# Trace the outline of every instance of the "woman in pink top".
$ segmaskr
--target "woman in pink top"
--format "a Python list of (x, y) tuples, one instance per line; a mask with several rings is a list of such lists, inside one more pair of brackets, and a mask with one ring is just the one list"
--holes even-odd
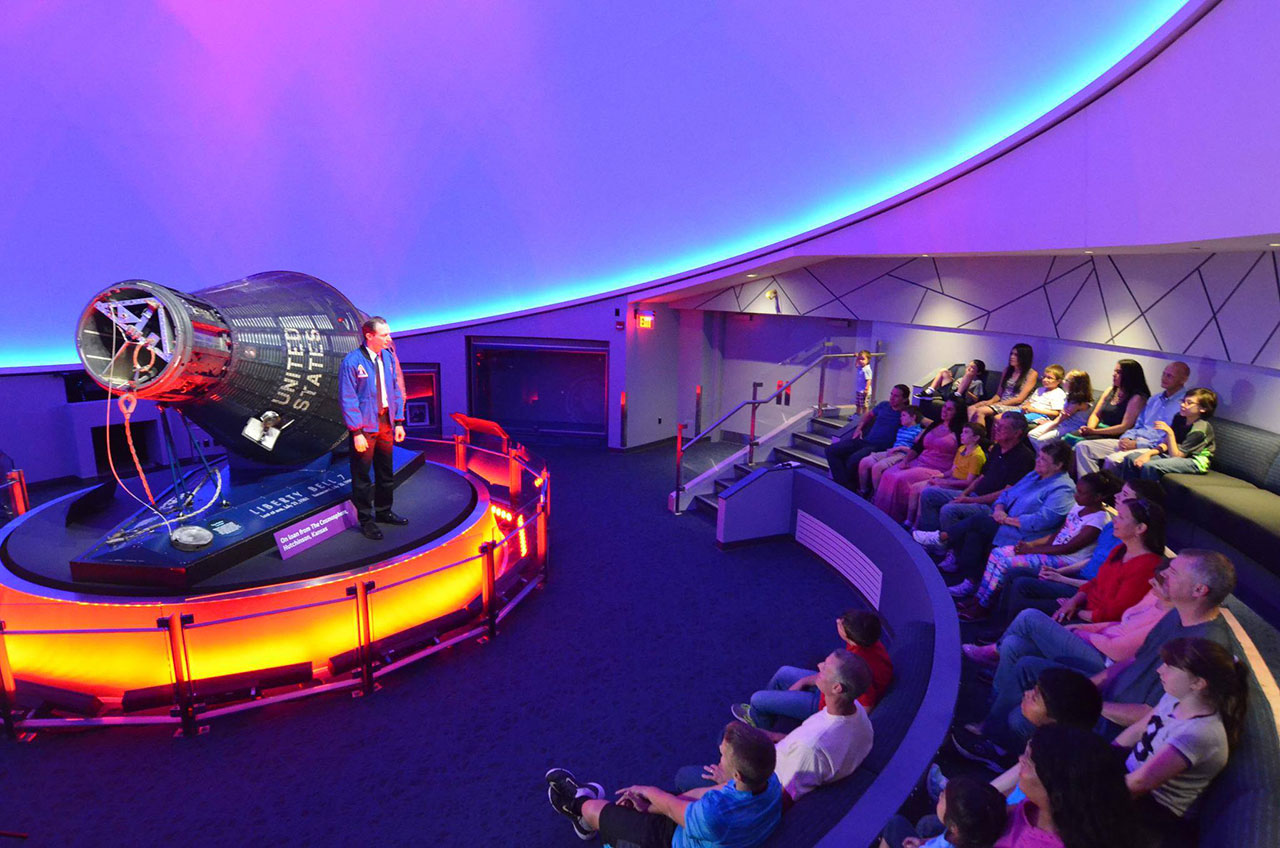
[(1019, 761), (1019, 785), (1027, 799), (1011, 810), (1009, 827), (993, 848), (1098, 848), (1102, 846), (1131, 846), (1144, 844), (1137, 823), (1134, 804), (1125, 781), (1126, 771), (1108, 743), (1100, 737), (1086, 730), (1062, 724), (1050, 724), (1036, 729)]
[(1107, 658), (1114, 662), (1120, 662), (1133, 658), (1149, 632), (1171, 607), (1165, 598), (1152, 589), (1139, 602), (1122, 613), (1120, 620), (1113, 622), (1070, 624), (1065, 628), (1085, 641)]
[(964, 403), (951, 398), (942, 406), (940, 420), (931, 425), (915, 443), (904, 461), (885, 471), (875, 491), (875, 505), (900, 523), (906, 519), (911, 485), (921, 481), (941, 476), (952, 468), (959, 443), (959, 434), (966, 421)]

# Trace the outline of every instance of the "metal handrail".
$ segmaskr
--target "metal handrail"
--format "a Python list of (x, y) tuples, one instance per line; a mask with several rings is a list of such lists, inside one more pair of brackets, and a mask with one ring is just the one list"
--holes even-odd
[[(682, 464), (685, 451), (717, 429), (730, 418), (744, 408), (751, 407), (752, 418), (748, 441), (748, 463), (754, 462), (755, 434), (755, 415), (759, 406), (773, 402), (813, 369), (821, 367), (817, 405), (816, 409), (820, 413), (825, 406), (824, 402), (826, 365), (829, 360), (856, 358), (858, 353), (828, 353), (821, 356), (787, 381), (779, 385), (774, 393), (763, 399), (758, 399), (754, 395), (762, 383), (753, 383), (753, 397), (740, 403), (686, 443), (683, 437), (684, 423), (677, 425), (676, 484), (674, 494), (674, 514), (681, 514), (680, 497), (684, 490), (682, 479)], [(876, 351), (871, 357), (883, 356), (882, 352)]]

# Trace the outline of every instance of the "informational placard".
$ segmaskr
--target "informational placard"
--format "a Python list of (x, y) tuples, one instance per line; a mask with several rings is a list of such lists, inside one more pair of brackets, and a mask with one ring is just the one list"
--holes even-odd
[(354, 507), (350, 501), (344, 501), (275, 532), (275, 541), (282, 558), (287, 559), (324, 541), (335, 536), (347, 528), (357, 526), (358, 520)]

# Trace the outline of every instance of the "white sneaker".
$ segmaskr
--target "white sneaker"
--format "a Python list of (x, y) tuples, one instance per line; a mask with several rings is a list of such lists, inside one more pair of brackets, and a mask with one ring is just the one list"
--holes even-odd
[(912, 539), (919, 544), (927, 548), (934, 548), (941, 546), (940, 537), (940, 531), (930, 531), (916, 530), (912, 532)]

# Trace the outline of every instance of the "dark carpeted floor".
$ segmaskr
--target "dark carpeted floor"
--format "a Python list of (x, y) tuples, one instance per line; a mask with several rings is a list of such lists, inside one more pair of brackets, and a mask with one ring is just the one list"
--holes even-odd
[(208, 736), (175, 740), (162, 728), (44, 734), (24, 745), (0, 740), (0, 830), (30, 832), (29, 845), (232, 844), (271, 840), (301, 845), (369, 843), (438, 846), (579, 844), (568, 822), (548, 809), (542, 775), (549, 766), (562, 765), (611, 789), (633, 782), (667, 784), (678, 765), (716, 760), (716, 736), (728, 717), (728, 705), (762, 684), (780, 663), (811, 664), (837, 644), (833, 618), (856, 599), (837, 575), (793, 542), (774, 542), (722, 552), (716, 548), (712, 524), (694, 514), (676, 518), (665, 511), (665, 497), (672, 484), (674, 452), (669, 446), (619, 455), (592, 448), (545, 447), (555, 486), (550, 583), (507, 618), (498, 639), (486, 644), (467, 643), (386, 678), (382, 690), (367, 699), (327, 696), (270, 707), (215, 722)]

